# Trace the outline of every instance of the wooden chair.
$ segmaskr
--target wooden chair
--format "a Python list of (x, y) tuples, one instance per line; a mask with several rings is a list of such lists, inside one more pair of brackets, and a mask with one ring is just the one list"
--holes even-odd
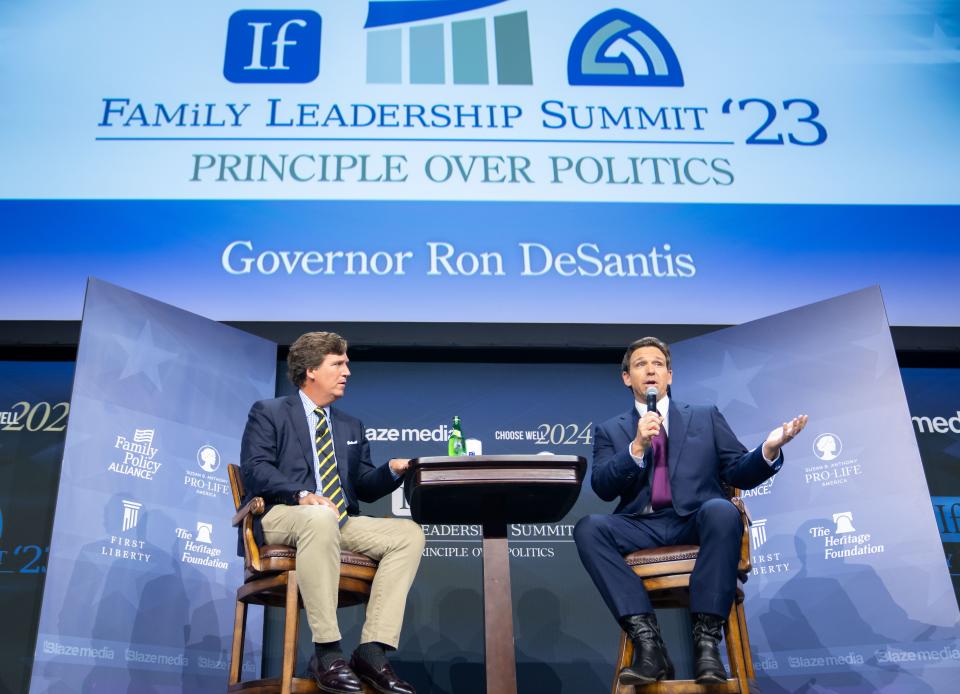
[[(302, 602), (297, 585), (295, 548), (284, 545), (257, 545), (253, 532), (253, 517), (265, 513), (265, 500), (257, 496), (241, 507), (241, 502), (244, 497), (244, 488), (239, 466), (232, 464), (227, 467), (236, 511), (232, 523), (236, 527), (242, 527), (244, 558), (244, 582), (237, 591), (235, 621), (227, 691), (251, 694), (315, 692), (320, 691), (312, 679), (293, 677), (297, 652), (297, 636), (299, 624), (299, 612)], [(285, 618), (281, 677), (240, 682), (248, 604), (281, 607), (285, 608)], [(338, 606), (348, 606), (368, 602), (377, 563), (361, 554), (342, 550)]]
[[(751, 569), (750, 546), (750, 517), (741, 498), (734, 496), (739, 490), (731, 490), (731, 500), (740, 511), (744, 527), (738, 571), (736, 596), (724, 629), (724, 634), (730, 669), (729, 678), (725, 684), (701, 685), (692, 680), (665, 680), (650, 685), (630, 686), (621, 685), (618, 680), (619, 671), (630, 664), (633, 658), (633, 644), (622, 630), (611, 694), (649, 694), (662, 693), (679, 694), (735, 692), (741, 694), (757, 691), (743, 604), (744, 595), (743, 586)], [(625, 560), (636, 575), (640, 576), (655, 607), (689, 607), (689, 582), (700, 547), (695, 545), (678, 545), (637, 551), (625, 556)]]

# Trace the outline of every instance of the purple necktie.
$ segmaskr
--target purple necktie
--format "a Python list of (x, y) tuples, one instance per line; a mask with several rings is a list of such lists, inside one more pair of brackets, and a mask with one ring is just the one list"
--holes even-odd
[(651, 441), (652, 453), (654, 464), (651, 503), (653, 509), (657, 510), (672, 506), (672, 500), (667, 463), (668, 442), (665, 427), (661, 426), (660, 431)]

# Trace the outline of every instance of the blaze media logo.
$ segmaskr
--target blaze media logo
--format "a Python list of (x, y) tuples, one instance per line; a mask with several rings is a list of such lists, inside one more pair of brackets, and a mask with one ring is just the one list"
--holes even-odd
[(239, 10), (229, 17), (223, 73), (228, 81), (236, 83), (309, 83), (316, 79), (319, 73), (321, 33), (322, 20), (318, 13), (308, 10)]
[[(528, 19), (526, 11), (485, 16), (472, 15), (469, 19), (423, 23), (429, 20), (465, 13), (501, 4), (503, 0), (371, 0), (365, 25), (367, 44), (367, 84), (443, 84), (486, 85), (494, 81), (499, 85), (529, 85), (533, 84)], [(452, 75), (446, 71), (449, 56)], [(403, 65), (408, 67), (408, 75), (403, 75)], [(495, 56), (493, 61), (488, 61), (488, 55)]]
[(646, 20), (621, 9), (611, 9), (591, 18), (576, 34), (568, 55), (568, 81), (570, 85), (632, 87), (642, 86), (665, 87), (682, 87), (684, 83), (683, 74), (676, 53), (662, 33)]

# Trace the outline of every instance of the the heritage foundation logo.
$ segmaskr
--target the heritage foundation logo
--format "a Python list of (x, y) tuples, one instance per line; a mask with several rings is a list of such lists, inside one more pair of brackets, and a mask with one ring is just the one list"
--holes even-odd
[(203, 444), (197, 449), (196, 460), (198, 470), (186, 470), (184, 474), (184, 485), (191, 488), (199, 495), (214, 498), (220, 495), (226, 495), (230, 493), (228, 480), (221, 475), (215, 474), (220, 470), (222, 458), (218, 450), (210, 444)]
[(228, 563), (221, 558), (222, 552), (220, 548), (213, 546), (213, 523), (204, 521), (197, 521), (195, 532), (184, 528), (176, 528), (176, 537), (183, 541), (180, 559), (183, 563), (217, 569), (225, 571), (228, 567)]
[(840, 511), (832, 515), (834, 527), (816, 526), (810, 528), (808, 532), (814, 539), (823, 541), (824, 558), (829, 561), (885, 552), (884, 544), (874, 542), (871, 533), (858, 531), (854, 521), (854, 513), (850, 511)]
[(113, 447), (117, 450), (123, 452), (122, 458), (109, 463), (108, 470), (117, 474), (134, 477), (146, 480), (152, 481), (163, 464), (155, 458), (159, 450), (153, 446), (155, 435), (155, 429), (135, 429), (131, 440), (122, 435), (117, 435)]

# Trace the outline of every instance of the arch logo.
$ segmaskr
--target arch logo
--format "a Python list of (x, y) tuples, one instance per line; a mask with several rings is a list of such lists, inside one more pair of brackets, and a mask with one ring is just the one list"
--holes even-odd
[(659, 87), (682, 87), (684, 83), (683, 75), (676, 53), (662, 33), (647, 21), (622, 9), (611, 9), (592, 18), (579, 30), (570, 48), (568, 59), (568, 81), (570, 85), (630, 87), (652, 86)]

